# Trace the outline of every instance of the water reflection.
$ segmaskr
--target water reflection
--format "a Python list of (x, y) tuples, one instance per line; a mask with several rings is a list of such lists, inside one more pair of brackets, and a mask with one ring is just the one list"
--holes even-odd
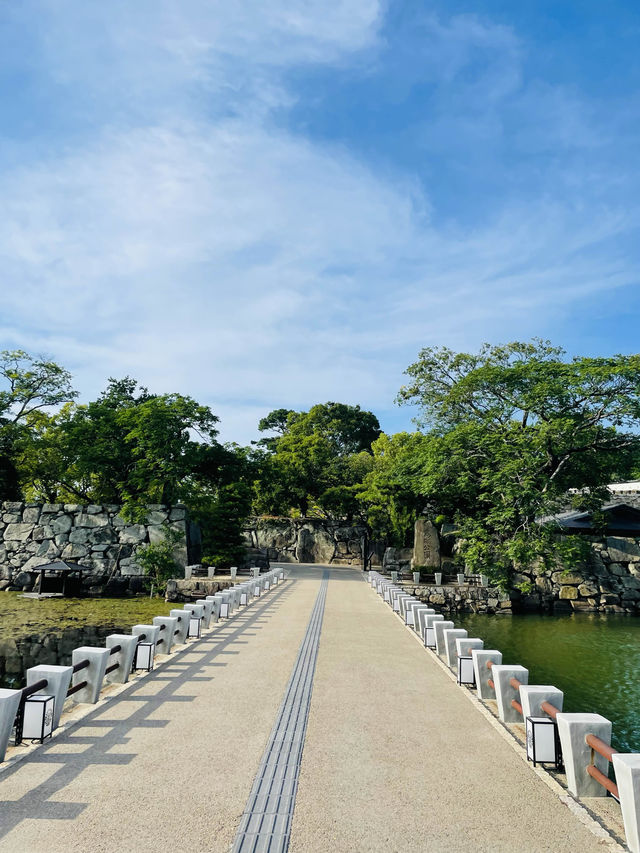
[(502, 650), (504, 663), (522, 664), (530, 670), (529, 683), (552, 684), (565, 692), (564, 711), (600, 713), (613, 722), (613, 745), (623, 751), (640, 751), (640, 618), (596, 614), (491, 616), (468, 614), (455, 619), (457, 625), (467, 629), (470, 637), (481, 637), (485, 642), (485, 647)]

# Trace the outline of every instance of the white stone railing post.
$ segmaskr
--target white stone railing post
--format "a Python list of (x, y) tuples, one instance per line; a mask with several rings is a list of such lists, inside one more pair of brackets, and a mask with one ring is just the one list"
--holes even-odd
[(502, 663), (502, 654), (499, 650), (473, 649), (472, 654), (478, 697), (484, 701), (496, 699), (495, 690), (487, 683), (492, 679), (491, 671), (487, 666), (488, 661), (494, 665)]
[(443, 619), (442, 621), (433, 622), (434, 633), (435, 631), (436, 654), (443, 659), (446, 657), (446, 647), (444, 633), (445, 631), (456, 628), (453, 621)]
[(513, 677), (524, 685), (528, 683), (529, 671), (520, 665), (510, 665), (494, 664), (491, 670), (491, 677), (494, 683), (499, 719), (504, 722), (511, 723), (522, 721), (522, 716), (511, 704), (512, 700), (519, 702), (519, 689), (512, 686), (510, 682)]
[(207, 630), (210, 626), (212, 615), (213, 604), (205, 598), (206, 599), (197, 599), (196, 604), (201, 606), (204, 608), (202, 617), (203, 621), (203, 627)]
[(22, 691), (18, 690), (4, 688), (0, 688), (0, 762), (4, 760), (5, 755), (14, 723), (21, 699)]
[(185, 644), (188, 631), (188, 616), (184, 610), (176, 609), (172, 609), (170, 612), (170, 616), (178, 620), (177, 629), (178, 633), (174, 635), (175, 644)]
[(541, 708), (542, 702), (547, 702), (561, 712), (563, 705), (563, 692), (551, 685), (523, 685), (520, 689), (520, 701), (523, 711), (523, 719), (530, 717), (543, 717), (548, 716)]
[(136, 636), (120, 634), (113, 634), (106, 637), (105, 644), (109, 650), (116, 646), (120, 646), (120, 650), (110, 655), (107, 668), (113, 664), (118, 663), (119, 667), (111, 672), (105, 673), (105, 681), (108, 683), (127, 683), (131, 672), (138, 641)]
[(72, 675), (72, 666), (48, 665), (38, 665), (28, 669), (26, 673), (26, 686), (28, 687), (43, 679), (47, 679), (47, 687), (37, 692), (44, 695), (53, 695), (55, 700), (54, 705), (53, 731), (58, 727), (64, 704), (71, 681)]
[(444, 617), (442, 614), (435, 613), (431, 614), (427, 614), (424, 618), (424, 626), (422, 636), (424, 647), (435, 648), (435, 626), (436, 624), (444, 621)]
[(468, 638), (468, 632), (464, 629), (453, 629), (444, 630), (443, 636), (445, 647), (445, 654), (447, 665), (452, 669), (457, 666), (457, 659), (458, 657), (456, 645), (457, 640)]
[(608, 760), (594, 751), (592, 760), (592, 750), (584, 738), (590, 733), (609, 744), (611, 739), (612, 725), (610, 721), (598, 714), (580, 713), (559, 713), (556, 718), (566, 774), (567, 786), (570, 792), (576, 797), (603, 797), (607, 795), (607, 790), (588, 774), (587, 768), (592, 762), (605, 776), (608, 769)]
[(456, 649), (457, 657), (472, 657), (471, 652), (474, 650), (479, 650), (484, 648), (484, 641), (479, 638), (464, 637), (456, 639)]
[(618, 788), (627, 844), (631, 853), (640, 853), (640, 754), (618, 754), (613, 755), (612, 759)]
[(76, 703), (94, 704), (98, 701), (110, 655), (108, 648), (86, 647), (80, 647), (72, 651), (72, 666), (76, 665), (85, 659), (89, 661), (89, 665), (81, 670), (72, 674), (72, 686), (87, 681), (86, 686), (69, 697)]
[(153, 626), (159, 627), (157, 642), (157, 648), (160, 654), (169, 654), (174, 644), (175, 632), (178, 627), (177, 618), (168, 616), (157, 616), (152, 619)]
[(211, 601), (212, 605), (212, 609), (211, 618), (214, 623), (217, 623), (219, 620), (222, 601), (222, 597), (220, 594), (216, 594), (212, 596), (207, 596), (207, 599)]

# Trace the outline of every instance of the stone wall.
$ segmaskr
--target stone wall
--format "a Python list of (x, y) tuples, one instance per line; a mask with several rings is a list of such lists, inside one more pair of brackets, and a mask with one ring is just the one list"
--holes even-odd
[[(362, 565), (362, 539), (366, 532), (366, 528), (355, 525), (351, 526), (321, 519), (259, 518), (251, 518), (245, 529), (245, 542), (248, 547), (265, 552), (269, 560), (279, 562), (318, 563), (327, 564)], [(380, 565), (383, 550), (377, 549), (373, 564)]]
[[(553, 568), (537, 567), (515, 574), (509, 596), (514, 610), (559, 612), (578, 611), (640, 614), (640, 538), (606, 537), (585, 537), (590, 544), (590, 557), (585, 563), (568, 571), (559, 564)], [(439, 532), (428, 519), (418, 519), (415, 524), (415, 541), (411, 565), (421, 564), (428, 557), (433, 568), (448, 574), (463, 570), (456, 568), (455, 560), (459, 544), (452, 535), (453, 525), (442, 525), (437, 546), (433, 539)], [(409, 550), (387, 549), (384, 558), (384, 566), (387, 571), (394, 569), (407, 574)], [(497, 609), (507, 609), (502, 605)]]
[(529, 610), (580, 611), (640, 614), (640, 539), (616, 537), (590, 538), (591, 552), (589, 561), (578, 569), (568, 572), (559, 567), (554, 570), (541, 567), (514, 576), (514, 605), (520, 609)]
[(34, 634), (13, 639), (0, 640), (0, 686), (15, 687), (23, 685), (26, 671), (30, 667), (42, 664), (67, 665), (71, 663), (72, 650), (81, 646), (97, 646), (104, 647), (105, 637), (113, 633), (131, 633), (131, 624), (115, 624), (110, 626), (84, 626), (80, 628), (65, 628), (60, 633), (48, 632), (41, 634)]
[(510, 595), (492, 587), (449, 585), (433, 586), (409, 583), (402, 584), (409, 594), (413, 595), (421, 601), (449, 612), (502, 613), (512, 613), (512, 601)]
[(113, 589), (106, 592), (122, 592), (131, 584), (128, 579), (140, 577), (141, 572), (135, 560), (135, 554), (141, 546), (163, 540), (163, 525), (167, 524), (184, 535), (184, 545), (177, 547), (175, 553), (176, 561), (183, 566), (187, 564), (187, 532), (185, 508), (149, 505), (145, 523), (130, 523), (119, 515), (120, 507), (111, 505), (41, 504), (14, 502), (5, 502), (1, 504), (0, 523), (0, 588), (31, 589), (38, 575), (37, 567), (58, 558), (75, 562), (88, 571), (82, 581), (95, 592), (105, 591), (104, 585), (109, 579)]

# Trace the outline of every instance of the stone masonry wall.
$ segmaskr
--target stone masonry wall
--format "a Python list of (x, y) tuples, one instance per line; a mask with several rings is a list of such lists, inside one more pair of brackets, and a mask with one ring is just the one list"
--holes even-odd
[[(251, 518), (245, 528), (245, 543), (248, 547), (265, 552), (269, 560), (279, 562), (318, 563), (327, 564), (362, 565), (362, 538), (367, 531), (364, 527), (356, 525), (351, 526), (322, 519)], [(382, 552), (374, 560), (374, 564), (380, 564)]]
[(590, 538), (591, 552), (589, 561), (571, 572), (560, 569), (547, 569), (540, 567), (514, 576), (515, 593), (514, 606), (520, 609), (535, 610), (606, 612), (640, 614), (640, 539), (617, 537), (601, 538)]
[(184, 544), (175, 550), (176, 561), (185, 566), (187, 561), (186, 511), (184, 507), (149, 506), (145, 523), (130, 523), (119, 515), (120, 507), (113, 505), (40, 504), (16, 502), (5, 502), (0, 505), (0, 588), (30, 589), (37, 578), (37, 567), (59, 558), (77, 563), (88, 571), (83, 581), (88, 587), (102, 585), (108, 577), (116, 587), (120, 578), (120, 591), (130, 583), (123, 579), (141, 576), (141, 572), (135, 560), (136, 551), (143, 545), (161, 541), (164, 535), (162, 525), (166, 524), (184, 534)]

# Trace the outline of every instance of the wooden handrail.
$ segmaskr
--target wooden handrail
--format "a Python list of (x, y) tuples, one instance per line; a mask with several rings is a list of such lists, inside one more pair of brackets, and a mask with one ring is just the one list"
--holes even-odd
[(540, 706), (542, 711), (545, 713), (555, 721), (557, 715), (559, 711), (556, 707), (552, 705), (547, 701), (545, 699)]
[(597, 768), (592, 763), (586, 768), (589, 775), (607, 790), (619, 801), (619, 791), (617, 785)]
[(613, 755), (618, 753), (618, 750), (616, 750), (596, 736), (592, 734), (587, 734), (585, 738), (586, 743), (596, 752), (611, 762)]

